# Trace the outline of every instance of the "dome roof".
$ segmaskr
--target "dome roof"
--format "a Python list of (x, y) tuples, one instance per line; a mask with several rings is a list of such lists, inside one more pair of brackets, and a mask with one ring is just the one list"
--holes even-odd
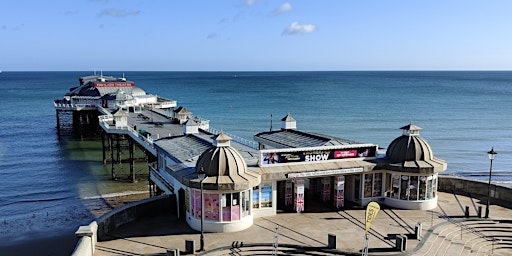
[(204, 189), (215, 190), (243, 190), (251, 188), (259, 184), (261, 180), (259, 174), (250, 172), (247, 170), (247, 166), (245, 160), (237, 150), (230, 146), (230, 137), (221, 132), (221, 133), (214, 138), (214, 146), (208, 149), (201, 154), (196, 163), (196, 172), (199, 173), (204, 170), (206, 176), (203, 182)]
[(399, 128), (404, 130), (403, 135), (393, 140), (387, 148), (386, 155), (389, 165), (392, 169), (397, 170), (419, 172), (435, 172), (444, 171), (446, 168), (446, 161), (436, 158), (428, 142), (419, 135), (419, 132), (422, 128), (412, 124), (412, 121), (409, 125)]

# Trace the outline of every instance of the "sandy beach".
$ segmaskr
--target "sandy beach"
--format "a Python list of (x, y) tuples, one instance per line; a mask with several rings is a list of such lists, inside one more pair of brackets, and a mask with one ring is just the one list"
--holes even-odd
[[(30, 234), (30, 236), (8, 244), (4, 244), (0, 243), (0, 249), (1, 255), (7, 256), (44, 255), (58, 256), (59, 255), (70, 255), (72, 251), (73, 251), (78, 240), (74, 234), (78, 226), (75, 227), (63, 227), (61, 232), (53, 234), (44, 234), (40, 232), (38, 233)], [(116, 195), (117, 196), (108, 195), (101, 197), (85, 200), (84, 204), (89, 207), (91, 213), (97, 218), (113, 209), (120, 207), (132, 202), (144, 199), (149, 197), (149, 192), (135, 192), (130, 194)], [(89, 223), (84, 223), (80, 225), (86, 225)]]

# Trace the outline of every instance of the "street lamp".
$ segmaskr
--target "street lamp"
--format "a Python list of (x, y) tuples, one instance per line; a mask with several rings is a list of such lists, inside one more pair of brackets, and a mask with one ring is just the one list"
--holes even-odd
[(488, 193), (487, 203), (486, 207), (485, 218), (488, 218), (489, 216), (490, 198), (491, 181), (492, 173), (492, 164), (497, 154), (494, 150), (492, 146), (491, 151), (488, 152), (488, 156), (490, 160), (490, 170), (489, 174)]
[(203, 205), (204, 207), (203, 198), (203, 182), (206, 177), (206, 173), (202, 167), (201, 168), (200, 172), (198, 172), (198, 177), (200, 181), (200, 186), (201, 194), (200, 198), (201, 204), (201, 215), (200, 226), (201, 230), (200, 241), (200, 247), (199, 251), (204, 251), (204, 235), (203, 226), (204, 212)]

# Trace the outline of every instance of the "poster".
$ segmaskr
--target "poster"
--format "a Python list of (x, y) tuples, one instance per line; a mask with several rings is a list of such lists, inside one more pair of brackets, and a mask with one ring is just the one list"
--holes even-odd
[(262, 208), (267, 207), (272, 207), (272, 183), (268, 182), (262, 182), (261, 185), (261, 202), (260, 200), (261, 206)]

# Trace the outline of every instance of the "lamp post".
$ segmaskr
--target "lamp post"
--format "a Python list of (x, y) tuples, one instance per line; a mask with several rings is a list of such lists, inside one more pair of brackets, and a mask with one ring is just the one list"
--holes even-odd
[(491, 183), (492, 171), (492, 164), (497, 154), (498, 153), (493, 150), (493, 146), (491, 149), (492, 150), (488, 152), (488, 156), (490, 160), (490, 170), (489, 174), (488, 193), (487, 203), (486, 207), (485, 218), (488, 218), (489, 216), (490, 198)]
[(203, 198), (203, 182), (206, 177), (206, 174), (203, 168), (202, 167), (200, 172), (198, 172), (198, 177), (200, 181), (200, 186), (201, 194), (200, 198), (201, 204), (201, 213), (200, 226), (201, 230), (200, 241), (200, 247), (199, 251), (204, 251), (204, 232), (203, 228), (204, 212), (203, 205), (204, 207)]

